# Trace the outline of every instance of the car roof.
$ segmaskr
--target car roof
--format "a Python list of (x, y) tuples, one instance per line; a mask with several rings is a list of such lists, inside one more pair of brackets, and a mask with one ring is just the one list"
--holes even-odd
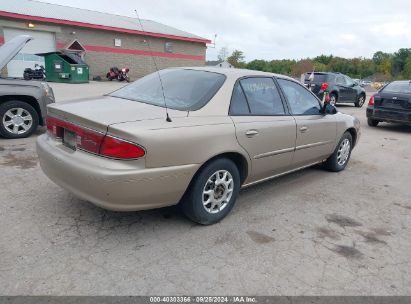
[(229, 68), (213, 67), (209, 67), (203, 66), (205, 67), (182, 67), (178, 69), (181, 69), (194, 70), (212, 72), (222, 74), (227, 76), (228, 77), (234, 77), (238, 78), (250, 76), (266, 76), (279, 78), (291, 80), (295, 81), (296, 80), (292, 78), (284, 75), (273, 73), (244, 69)]

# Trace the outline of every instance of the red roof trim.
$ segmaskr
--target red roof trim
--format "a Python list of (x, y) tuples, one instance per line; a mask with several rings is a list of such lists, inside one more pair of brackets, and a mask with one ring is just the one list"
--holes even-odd
[(0, 16), (5, 17), (27, 20), (34, 21), (46, 22), (50, 23), (76, 26), (96, 29), (112, 31), (132, 34), (163, 38), (178, 40), (193, 42), (204, 43), (204, 44), (211, 43), (211, 41), (206, 39), (201, 39), (170, 35), (165, 34), (134, 30), (115, 27), (93, 24), (81, 22), (66, 20), (36, 16), (27, 15), (2, 11), (0, 11)]
[[(115, 53), (120, 54), (125, 54), (145, 56), (161, 57), (168, 58), (173, 58), (191, 60), (205, 61), (205, 56), (189, 55), (188, 54), (174, 53), (159, 52), (153, 51), (153, 52), (141, 50), (136, 50), (120, 48), (105, 47), (101, 46), (91, 45), (83, 45), (86, 51), (93, 52)], [(58, 42), (56, 45), (57, 48), (64, 48), (65, 44), (64, 43)]]

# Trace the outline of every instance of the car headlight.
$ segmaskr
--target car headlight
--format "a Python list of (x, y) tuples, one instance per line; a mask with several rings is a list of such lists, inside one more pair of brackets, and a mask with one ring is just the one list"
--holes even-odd
[(53, 100), (54, 100), (54, 94), (52, 89), (47, 83), (43, 82), (41, 82), (42, 88), (43, 86), (43, 91), (46, 97), (48, 97)]

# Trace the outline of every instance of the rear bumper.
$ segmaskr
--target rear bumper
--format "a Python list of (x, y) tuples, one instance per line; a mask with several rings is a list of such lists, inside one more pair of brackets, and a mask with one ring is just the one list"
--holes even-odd
[(393, 109), (375, 108), (371, 106), (372, 107), (368, 106), (367, 109), (366, 113), (367, 117), (368, 118), (381, 121), (391, 122), (395, 122), (407, 124), (411, 124), (411, 111), (407, 112), (400, 110)]
[(122, 161), (109, 159), (80, 151), (72, 151), (44, 134), (37, 139), (37, 150), (42, 170), (52, 181), (79, 197), (105, 209), (120, 211), (133, 211), (157, 208), (177, 204), (183, 195), (193, 176), (199, 167), (198, 164), (146, 169), (144, 160)]

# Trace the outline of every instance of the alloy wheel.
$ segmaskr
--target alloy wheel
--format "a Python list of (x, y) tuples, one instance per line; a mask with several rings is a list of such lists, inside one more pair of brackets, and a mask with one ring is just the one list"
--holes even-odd
[(33, 124), (33, 118), (30, 113), (26, 110), (22, 108), (12, 108), (7, 111), (4, 115), (2, 121), (4, 128), (9, 132), (16, 135), (23, 134), (29, 131)]
[(208, 213), (214, 214), (218, 213), (224, 209), (229, 203), (232, 197), (233, 192), (234, 188), (234, 183), (233, 178), (230, 172), (226, 170), (219, 170), (211, 175), (207, 181), (204, 187), (202, 197), (203, 206)]
[(362, 95), (361, 95), (358, 100), (358, 104), (360, 108), (364, 103), (365, 101), (365, 97)]
[(341, 143), (338, 150), (337, 155), (337, 161), (338, 165), (343, 166), (344, 166), (348, 159), (350, 153), (351, 145), (349, 139), (345, 138)]

